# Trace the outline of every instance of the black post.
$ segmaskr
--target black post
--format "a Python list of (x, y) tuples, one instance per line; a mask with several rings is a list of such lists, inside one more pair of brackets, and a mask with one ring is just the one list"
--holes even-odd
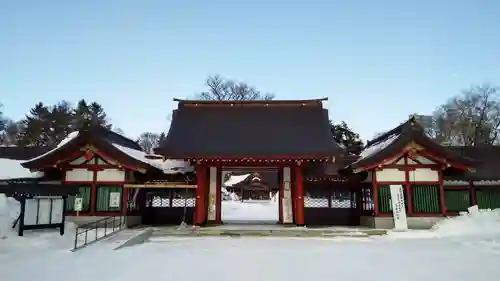
[[(65, 212), (66, 200), (66, 196), (61, 197), (63, 198), (62, 216), (61, 220), (60, 235), (63, 236), (65, 232), (65, 216), (66, 210)], [(76, 242), (76, 237), (75, 239), (75, 244)], [(53, 206), (52, 204), (51, 206)]]
[(26, 204), (26, 199), (23, 195), (23, 197), (20, 197), (21, 201), (19, 223), (18, 232), (18, 236), (23, 236), (24, 227), (24, 223)]

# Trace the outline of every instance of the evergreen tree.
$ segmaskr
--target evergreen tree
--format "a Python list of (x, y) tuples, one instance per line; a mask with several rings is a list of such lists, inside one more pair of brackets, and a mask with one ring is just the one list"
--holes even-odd
[(357, 155), (362, 151), (363, 147), (363, 143), (360, 138), (359, 134), (352, 131), (344, 121), (339, 124), (335, 124), (331, 122), (331, 131), (336, 142), (343, 146), (347, 152)]
[(49, 136), (48, 132), (51, 130), (50, 109), (45, 105), (41, 102), (39, 102), (31, 109), (29, 113), (23, 121), (24, 130), (21, 134), (20, 139), (20, 144), (26, 146), (46, 146), (51, 145)]
[(89, 107), (87, 103), (84, 99), (81, 99), (77, 104), (73, 111), (73, 127), (77, 130), (81, 128), (86, 128), (89, 124), (90, 126), (91, 115)]
[(51, 108), (51, 110), (49, 118), (51, 123), (50, 126), (49, 136), (51, 145), (57, 144), (65, 138), (68, 134), (74, 130), (72, 124), (74, 119), (72, 106), (66, 101), (62, 101), (57, 104)]

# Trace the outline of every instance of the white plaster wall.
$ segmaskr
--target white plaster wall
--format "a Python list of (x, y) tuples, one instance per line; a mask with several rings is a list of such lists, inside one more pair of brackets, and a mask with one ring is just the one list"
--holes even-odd
[(74, 168), (76, 169), (68, 170), (66, 172), (66, 176), (65, 180), (68, 181), (72, 181), (77, 182), (82, 181), (93, 181), (93, 171), (91, 171), (87, 169), (82, 169)]
[(108, 181), (125, 181), (125, 172), (124, 170), (114, 169), (105, 169), (97, 172), (97, 177), (96, 181), (98, 182), (103, 181), (103, 182)]
[(418, 181), (423, 182), (438, 182), (439, 180), (439, 175), (438, 171), (432, 170), (428, 168), (418, 168), (413, 171), (409, 171), (409, 181), (412, 182)]
[(401, 182), (406, 180), (405, 173), (405, 171), (401, 171), (397, 169), (389, 168), (380, 171), (376, 171), (376, 180), (379, 182)]

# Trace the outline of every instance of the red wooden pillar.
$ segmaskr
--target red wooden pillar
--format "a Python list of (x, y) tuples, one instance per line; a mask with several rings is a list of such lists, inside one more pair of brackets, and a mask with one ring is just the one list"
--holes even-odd
[(377, 217), (379, 213), (378, 191), (378, 188), (376, 174), (376, 170), (375, 168), (372, 172), (372, 195), (373, 209), (373, 213), (375, 217)]
[(128, 192), (129, 192), (128, 188), (123, 187), (123, 184), (122, 187), (122, 204), (121, 202), (122, 208), (122, 215), (125, 216), (127, 215), (128, 201), (127, 203), (128, 196)]
[(477, 205), (477, 190), (473, 182), (471, 180), (469, 183), (470, 198), (471, 206)]
[(439, 176), (439, 192), (440, 198), (441, 212), (443, 216), (446, 216), (447, 210), (446, 211), (445, 199), (444, 184), (443, 179), (443, 175), (442, 168), (439, 172), (438, 170)]
[(97, 170), (94, 169), (93, 172), (93, 178), (91, 187), (90, 202), (90, 209), (89, 211), (91, 216), (95, 215), (96, 210), (96, 206), (97, 188), (96, 182), (97, 180)]
[(207, 167), (198, 163), (196, 166), (196, 180), (197, 184), (196, 193), (196, 201), (194, 218), (193, 225), (202, 225), (205, 220), (207, 208), (206, 207), (206, 175)]
[(409, 216), (413, 216), (413, 208), (412, 189), (410, 179), (410, 171), (415, 171), (415, 168), (411, 167), (408, 163), (408, 158), (407, 154), (404, 158), (404, 162), (405, 164), (404, 168), (405, 172), (405, 180), (404, 189), (406, 196), (405, 205), (406, 203), (407, 209), (407, 215)]
[(304, 192), (303, 181), (302, 166), (298, 165), (294, 167), (295, 169), (295, 193), (294, 191), (295, 199), (295, 213), (294, 211), (296, 225), (301, 226), (305, 225), (304, 218)]

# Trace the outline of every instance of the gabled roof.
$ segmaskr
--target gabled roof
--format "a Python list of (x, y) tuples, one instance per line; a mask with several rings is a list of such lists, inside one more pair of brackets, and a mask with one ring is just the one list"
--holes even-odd
[[(81, 148), (86, 145), (91, 145), (102, 151), (111, 158), (117, 161), (124, 166), (131, 168), (148, 170), (149, 169), (160, 169), (152, 164), (144, 157), (145, 153), (141, 151), (141, 147), (135, 142), (127, 138), (100, 126), (95, 126), (87, 129), (84, 129), (71, 133), (53, 149), (41, 155), (23, 162), (21, 166), (31, 169), (39, 169), (56, 165), (61, 160), (70, 156)], [(130, 153), (135, 150), (138, 154)]]
[(330, 157), (344, 151), (334, 140), (331, 133), (327, 110), (322, 107), (322, 100), (280, 101), (188, 101), (178, 100), (178, 108), (173, 112), (171, 125), (166, 138), (155, 151), (168, 158), (185, 159), (239, 159), (243, 158), (262, 159), (320, 159)]
[(426, 152), (428, 152), (443, 159), (450, 165), (463, 170), (467, 170), (474, 166), (474, 161), (470, 159), (461, 156), (450, 149), (442, 146), (438, 143), (426, 136), (423, 127), (416, 121), (413, 116), (405, 122), (393, 129), (369, 141), (364, 149), (360, 154), (360, 158), (349, 166), (354, 169), (361, 170), (370, 169), (388, 159), (398, 156), (398, 154), (403, 153), (406, 148), (413, 143), (424, 148)]

